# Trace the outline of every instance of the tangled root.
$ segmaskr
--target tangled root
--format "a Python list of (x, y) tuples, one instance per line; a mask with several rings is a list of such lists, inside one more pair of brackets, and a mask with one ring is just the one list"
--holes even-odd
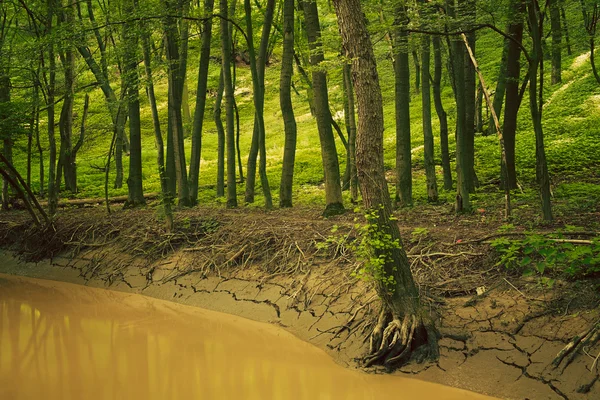
[[(586, 331), (576, 336), (563, 348), (552, 362), (553, 367), (557, 368), (563, 363), (562, 370), (564, 371), (573, 360), (574, 360), (578, 353), (583, 353), (592, 348), (600, 341), (600, 319)], [(595, 358), (590, 369), (592, 373), (595, 369), (598, 376), (598, 360), (600, 357), (600, 353)]]
[[(413, 314), (407, 314), (402, 318), (395, 316), (384, 307), (381, 312), (377, 323), (370, 337), (370, 347), (368, 355), (363, 358), (362, 363), (365, 367), (370, 367), (376, 365), (382, 365), (389, 369), (403, 365), (410, 360), (413, 355), (417, 355), (417, 349), (421, 355), (424, 346), (429, 354), (435, 356), (437, 353), (437, 342), (435, 334), (429, 334), (421, 318)], [(433, 352), (428, 350), (435, 348)]]

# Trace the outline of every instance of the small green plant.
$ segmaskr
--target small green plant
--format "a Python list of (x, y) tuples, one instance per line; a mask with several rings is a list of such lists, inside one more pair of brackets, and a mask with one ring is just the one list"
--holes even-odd
[(419, 227), (414, 229), (411, 233), (411, 240), (410, 238), (411, 243), (418, 243), (424, 240), (428, 237), (430, 231), (426, 228)]
[[(596, 238), (588, 242), (575, 242), (558, 238), (549, 238), (538, 235), (527, 235), (524, 239), (512, 240), (503, 237), (493, 240), (491, 245), (501, 257), (496, 265), (500, 265), (510, 269), (520, 270), (524, 276), (537, 275), (541, 277), (548, 271), (555, 273), (563, 273), (570, 277), (580, 277), (600, 273), (600, 238)], [(551, 286), (555, 282), (546, 279), (542, 283), (547, 286)]]
[(357, 209), (353, 210), (364, 215), (366, 223), (361, 223), (357, 217), (353, 228), (345, 234), (340, 234), (339, 226), (334, 225), (331, 230), (331, 234), (323, 241), (316, 243), (316, 249), (323, 251), (332, 251), (337, 256), (352, 252), (360, 265), (352, 272), (351, 276), (368, 281), (379, 281), (392, 290), (396, 283), (394, 277), (387, 274), (385, 270), (386, 264), (392, 261), (389, 256), (392, 250), (400, 248), (400, 242), (393, 239), (391, 234), (384, 231), (379, 224), (379, 213), (383, 211), (381, 207), (364, 211)]

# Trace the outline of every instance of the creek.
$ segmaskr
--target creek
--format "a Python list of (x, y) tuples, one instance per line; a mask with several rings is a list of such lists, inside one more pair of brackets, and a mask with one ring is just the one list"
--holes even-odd
[(0, 399), (12, 400), (31, 399), (88, 399), (407, 399), (484, 399), (489, 397), (457, 389), (399, 376), (370, 374), (341, 367), (322, 351), (278, 327), (233, 316), (137, 295), (59, 282), (33, 279), (0, 274)]

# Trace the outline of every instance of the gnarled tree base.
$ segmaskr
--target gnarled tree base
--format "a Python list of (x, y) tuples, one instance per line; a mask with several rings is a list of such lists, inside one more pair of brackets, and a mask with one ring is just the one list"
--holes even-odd
[(420, 363), (428, 358), (433, 360), (439, 358), (438, 341), (438, 334), (434, 326), (427, 326), (421, 317), (415, 314), (406, 314), (402, 317), (391, 311), (384, 304), (381, 311), (376, 325), (371, 335), (369, 352), (362, 360), (363, 366), (368, 367), (378, 365), (385, 366), (388, 370), (400, 367), (412, 359)]

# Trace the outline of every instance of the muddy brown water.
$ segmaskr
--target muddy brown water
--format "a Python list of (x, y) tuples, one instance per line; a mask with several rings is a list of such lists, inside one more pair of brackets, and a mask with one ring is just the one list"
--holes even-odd
[(0, 398), (9, 400), (32, 399), (316, 399), (485, 399), (490, 397), (427, 382), (395, 376), (368, 374), (338, 366), (321, 350), (276, 327), (233, 316), (141, 296), (70, 284), (0, 274)]

